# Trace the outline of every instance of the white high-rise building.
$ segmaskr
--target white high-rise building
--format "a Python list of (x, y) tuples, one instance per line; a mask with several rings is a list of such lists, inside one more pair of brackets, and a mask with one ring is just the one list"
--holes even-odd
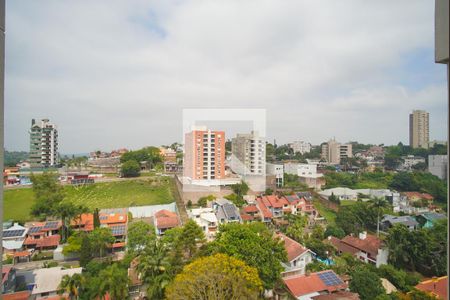
[(266, 170), (265, 147), (265, 142), (264, 138), (260, 137), (257, 132), (252, 131), (250, 134), (239, 134), (234, 138), (232, 140), (232, 148), (231, 167), (234, 172), (241, 175), (265, 175)]
[(54, 166), (58, 165), (59, 161), (58, 150), (58, 132), (57, 128), (55, 124), (50, 123), (49, 119), (43, 119), (39, 122), (36, 122), (33, 118), (31, 126), (29, 133), (30, 135), (30, 152), (29, 156), (31, 167), (47, 167)]
[(290, 142), (289, 146), (293, 151), (295, 153), (299, 153), (303, 154), (308, 153), (311, 151), (311, 144), (307, 142), (301, 141), (295, 141), (291, 143)]

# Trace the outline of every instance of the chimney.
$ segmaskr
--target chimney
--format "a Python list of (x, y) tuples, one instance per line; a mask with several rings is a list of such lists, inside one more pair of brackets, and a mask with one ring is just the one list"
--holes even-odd
[(364, 240), (365, 240), (367, 236), (367, 232), (366, 231), (362, 231), (364, 232), (359, 233), (359, 239)]

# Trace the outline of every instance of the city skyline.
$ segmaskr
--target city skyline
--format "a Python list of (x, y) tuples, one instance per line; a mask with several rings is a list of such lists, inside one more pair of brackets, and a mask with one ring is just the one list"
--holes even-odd
[(60, 153), (82, 153), (97, 149), (109, 150), (119, 147), (137, 149), (146, 145), (160, 145), (182, 140), (181, 117), (183, 108), (267, 108), (267, 140), (282, 144), (301, 139), (317, 145), (334, 137), (341, 142), (354, 141), (377, 144), (408, 144), (408, 116), (415, 108), (430, 112), (430, 140), (446, 140), (446, 67), (434, 64), (434, 3), (416, 1), (405, 3), (378, 2), (363, 5), (359, 2), (307, 4), (290, 2), (280, 5), (230, 2), (219, 5), (208, 3), (155, 3), (149, 5), (141, 1), (114, 2), (106, 7), (99, 3), (90, 3), (90, 14), (86, 14), (84, 4), (64, 2), (56, 4), (44, 1), (37, 3), (9, 2), (7, 9), (5, 111), (5, 147), (9, 150), (28, 150), (28, 124), (32, 118), (49, 118), (60, 127)]

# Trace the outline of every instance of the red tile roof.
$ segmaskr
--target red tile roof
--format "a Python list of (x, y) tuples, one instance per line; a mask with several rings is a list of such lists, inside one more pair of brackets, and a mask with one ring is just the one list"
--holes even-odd
[(156, 227), (160, 229), (166, 229), (173, 228), (177, 226), (179, 226), (179, 221), (178, 216), (176, 213), (166, 210), (161, 210), (155, 213), (155, 217)]
[(283, 234), (280, 233), (276, 235), (283, 240), (286, 251), (287, 252), (288, 260), (291, 261), (293, 260), (302, 254), (310, 250), (306, 248), (299, 243)]
[(258, 198), (256, 200), (258, 204), (257, 205), (261, 212), (264, 218), (272, 218), (273, 216), (271, 212), (267, 207), (265, 204), (263, 199)]
[(315, 273), (309, 275), (296, 275), (291, 277), (287, 277), (283, 279), (283, 280), (291, 294), (296, 297), (316, 292), (326, 291), (330, 293), (339, 290), (343, 290), (347, 288), (347, 284), (343, 283), (338, 285), (327, 286), (320, 278), (318, 274), (326, 272), (334, 272), (330, 270), (327, 270)]
[(413, 192), (404, 192), (408, 199), (425, 199), (429, 201), (431, 201), (435, 198), (433, 196), (427, 193)]
[(416, 288), (422, 291), (431, 293), (432, 294), (440, 299), (448, 299), (448, 276), (443, 276), (443, 277), (432, 279), (427, 280), (420, 282), (417, 286), (416, 284)]
[(323, 241), (331, 244), (339, 251), (345, 253), (349, 253), (353, 255), (357, 253), (358, 251), (359, 250), (355, 248), (342, 242), (341, 240), (335, 237), (331, 236), (327, 239)]
[(28, 237), (24, 242), (25, 245), (35, 245), (36, 248), (47, 247), (54, 247), (59, 245), (60, 239), (60, 235), (56, 234), (56, 235), (49, 236), (38, 239), (35, 239)]
[(263, 200), (266, 200), (271, 204), (269, 205), (275, 208), (283, 208), (284, 205), (289, 205), (289, 201), (284, 197), (279, 197), (275, 195), (265, 195), (267, 196), (262, 196)]
[(26, 257), (31, 255), (32, 254), (28, 251), (19, 251), (21, 252), (16, 252), (14, 253), (14, 257)]
[(248, 205), (243, 208), (243, 212), (248, 213), (246, 214), (253, 213), (258, 213), (258, 209), (256, 205)]
[(373, 235), (367, 234), (366, 238), (365, 239), (361, 239), (357, 237), (349, 236), (344, 237), (341, 241), (346, 244), (350, 246), (363, 251), (370, 254), (375, 258), (378, 253), (378, 248), (379, 250), (382, 246), (382, 242), (380, 239)]
[(4, 297), (1, 299), (6, 300), (26, 300), (28, 299), (30, 295), (30, 291), (22, 291), (18, 292), (1, 295)]
[(243, 221), (253, 221), (254, 219), (254, 217), (250, 215), (246, 214), (242, 213), (244, 214), (241, 214), (241, 217)]
[[(99, 216), (100, 220), (100, 224), (104, 224), (108, 225), (115, 224), (122, 224), (127, 223), (127, 219), (128, 217), (126, 213), (109, 213), (111, 214), (104, 213), (100, 213)], [(81, 214), (80, 218), (73, 220), (71, 223), (72, 226), (77, 226), (84, 227), (85, 232), (86, 231), (90, 231), (94, 229), (94, 222), (93, 220), (94, 218), (92, 213)]]

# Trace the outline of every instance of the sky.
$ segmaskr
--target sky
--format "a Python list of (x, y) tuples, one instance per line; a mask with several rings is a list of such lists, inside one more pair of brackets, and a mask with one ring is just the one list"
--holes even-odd
[[(411, 0), (353, 1), (246, 0), (198, 1), (83, 0), (77, 1), (7, 1), (6, 17), (5, 142), (6, 150), (28, 150), (31, 119), (48, 118), (58, 126), (60, 153), (85, 153), (99, 149), (110, 150), (124, 147), (135, 149), (149, 145), (160, 145), (182, 140), (182, 123), (183, 109), (226, 108), (266, 109), (266, 138), (279, 144), (302, 139), (317, 145), (333, 137), (342, 142), (353, 141), (377, 144), (408, 143), (408, 115), (414, 109), (424, 109), (430, 113), (430, 139), (447, 140), (446, 67), (434, 63), (434, 1)], [(228, 138), (236, 131), (237, 124), (229, 133)]]

